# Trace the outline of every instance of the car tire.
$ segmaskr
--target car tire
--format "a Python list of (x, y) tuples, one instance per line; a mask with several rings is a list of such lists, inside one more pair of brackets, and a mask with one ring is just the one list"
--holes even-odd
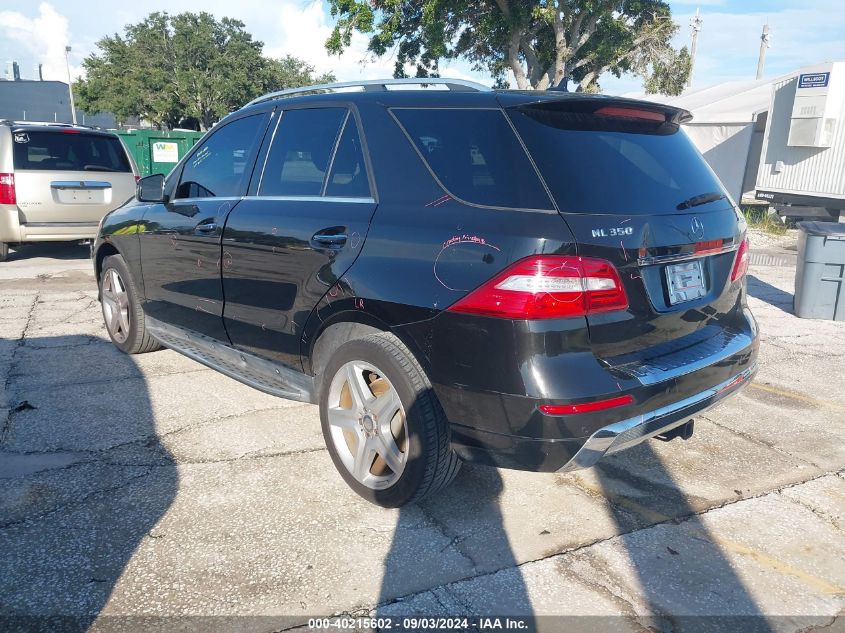
[(127, 354), (139, 354), (158, 350), (161, 346), (146, 330), (145, 317), (134, 281), (124, 260), (120, 255), (112, 255), (104, 259), (99, 282), (101, 303), (107, 332), (116, 347)]
[(442, 489), (454, 479), (462, 463), (451, 447), (449, 423), (423, 370), (407, 347), (393, 334), (381, 333), (350, 341), (340, 346), (329, 360), (323, 373), (319, 402), (322, 429), (327, 448), (336, 467), (348, 485), (363, 498), (382, 507), (398, 507), (417, 501)]
[(8, 257), (9, 251), (9, 244), (2, 242), (0, 242), (0, 262), (6, 261)]

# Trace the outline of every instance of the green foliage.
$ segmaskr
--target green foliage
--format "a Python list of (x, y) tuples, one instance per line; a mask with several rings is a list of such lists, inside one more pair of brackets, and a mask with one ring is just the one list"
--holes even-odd
[(618, 75), (632, 72), (648, 78), (652, 73), (651, 65), (669, 56), (671, 37), (677, 32), (668, 3), (663, 0), (533, 0), (329, 0), (332, 15), (337, 19), (334, 30), (325, 44), (330, 53), (339, 54), (350, 45), (352, 33), (359, 32), (369, 36), (369, 51), (380, 56), (392, 52), (396, 57), (395, 76), (404, 76), (406, 66), (416, 67), (416, 76), (437, 75), (439, 60), (462, 58), (470, 61), (476, 70), (489, 73), (498, 87), (505, 85), (507, 70), (513, 71), (519, 88), (545, 88), (558, 84), (565, 78), (578, 82), (581, 90), (598, 91), (598, 76), (606, 72)]
[(788, 227), (785, 221), (781, 219), (777, 212), (766, 205), (742, 206), (742, 210), (749, 228), (757, 229), (773, 235), (786, 235)]
[(314, 68), (291, 55), (275, 61), (262, 56), (263, 43), (253, 40), (240, 21), (227, 18), (217, 21), (209, 12), (177, 14), (153, 13), (140, 23), (126, 26), (123, 34), (104, 37), (98, 43), (99, 52), (89, 56), (83, 61), (87, 77), (73, 85), (79, 106), (87, 112), (112, 111), (120, 118), (139, 116), (159, 127), (176, 127), (192, 121), (202, 129), (208, 129), (213, 123), (258, 95), (270, 91), (334, 79), (330, 74), (314, 79)]
[(692, 61), (688, 49), (684, 47), (677, 51), (668, 48), (664, 57), (653, 62), (652, 72), (645, 80), (645, 93), (650, 94), (659, 94), (667, 96), (676, 96), (681, 94), (685, 87), (692, 68)]

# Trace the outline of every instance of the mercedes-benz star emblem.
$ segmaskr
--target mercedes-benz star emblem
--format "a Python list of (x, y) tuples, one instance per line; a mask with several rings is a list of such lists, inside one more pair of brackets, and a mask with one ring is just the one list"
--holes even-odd
[(698, 217), (693, 217), (691, 220), (691, 227), (692, 233), (695, 237), (701, 239), (704, 235), (704, 228), (703, 224)]

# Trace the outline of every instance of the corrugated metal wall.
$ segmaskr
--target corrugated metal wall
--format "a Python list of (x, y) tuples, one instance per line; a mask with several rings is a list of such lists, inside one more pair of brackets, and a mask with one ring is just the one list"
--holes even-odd
[[(797, 77), (773, 84), (773, 103), (769, 115), (769, 123), (763, 147), (756, 189), (789, 193), (835, 197), (845, 197), (845, 112), (845, 107), (840, 115), (833, 144), (828, 148), (792, 147), (787, 145), (792, 108), (797, 84)], [(776, 161), (783, 161), (784, 167), (780, 173), (774, 173)]]

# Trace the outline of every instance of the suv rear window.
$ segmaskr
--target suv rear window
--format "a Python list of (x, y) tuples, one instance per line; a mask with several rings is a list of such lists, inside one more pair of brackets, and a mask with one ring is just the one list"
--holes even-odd
[(14, 159), (15, 168), (21, 170), (76, 171), (130, 172), (133, 171), (119, 138), (99, 135), (65, 131), (17, 131), (13, 133)]
[(648, 126), (634, 122), (597, 120), (591, 125), (592, 115), (557, 112), (547, 108), (539, 109), (528, 108), (508, 111), (512, 120), (551, 191), (561, 211), (597, 214), (646, 214), (677, 213), (679, 203), (692, 197), (707, 193), (723, 191), (723, 187), (687, 136), (676, 125)]
[(528, 157), (502, 111), (498, 109), (457, 109), (394, 108), (390, 110), (413, 142), (417, 150), (436, 178), (453, 197), (475, 205), (490, 207), (551, 210), (553, 206)]

